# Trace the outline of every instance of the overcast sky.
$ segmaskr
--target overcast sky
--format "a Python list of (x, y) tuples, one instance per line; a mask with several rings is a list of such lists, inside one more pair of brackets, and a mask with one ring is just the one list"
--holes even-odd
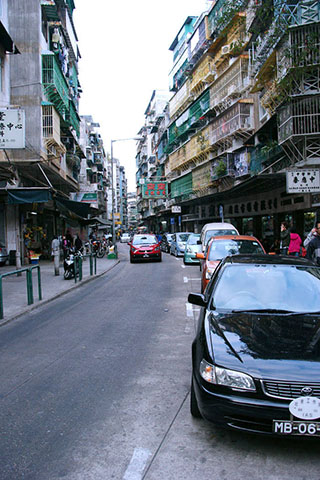
[[(206, 10), (207, 0), (116, 0), (75, 0), (74, 22), (79, 41), (79, 48), (81, 55), (79, 66), (79, 78), (83, 92), (80, 101), (80, 115), (93, 115), (93, 121), (100, 123), (99, 131), (103, 139), (106, 151), (110, 152), (110, 139), (120, 139), (136, 136), (144, 121), (144, 114), (154, 89), (168, 90), (168, 74), (172, 66), (172, 53), (168, 49), (188, 15), (197, 15)], [(135, 141), (113, 143), (114, 155), (125, 168), (129, 191), (135, 191)]]

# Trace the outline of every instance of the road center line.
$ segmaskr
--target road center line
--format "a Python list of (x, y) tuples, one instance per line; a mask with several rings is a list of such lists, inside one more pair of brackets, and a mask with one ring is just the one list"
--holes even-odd
[(123, 480), (142, 480), (142, 475), (149, 457), (151, 456), (151, 452), (149, 450), (142, 448), (135, 448), (134, 452), (131, 459), (126, 471), (123, 477)]

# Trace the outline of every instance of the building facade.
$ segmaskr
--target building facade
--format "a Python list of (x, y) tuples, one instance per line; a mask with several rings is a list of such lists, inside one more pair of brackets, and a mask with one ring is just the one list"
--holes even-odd
[(279, 236), (280, 223), (283, 219), (296, 226), (301, 236), (305, 236), (314, 223), (319, 205), (319, 190), (301, 189), (295, 194), (288, 190), (287, 177), (306, 170), (317, 172), (319, 167), (320, 112), (319, 105), (319, 49), (320, 1), (281, 2), (277, 0), (239, 1), (230, 6), (228, 1), (211, 2), (210, 8), (196, 19), (187, 19), (170, 48), (173, 52), (173, 68), (169, 82), (172, 93), (169, 103), (169, 125), (166, 131), (166, 145), (164, 149), (165, 175), (170, 184), (170, 195), (157, 212), (145, 219), (149, 225), (157, 224), (158, 229), (165, 220), (168, 231), (187, 230), (199, 232), (204, 224), (211, 221), (231, 221), (242, 234), (248, 233), (272, 241)]

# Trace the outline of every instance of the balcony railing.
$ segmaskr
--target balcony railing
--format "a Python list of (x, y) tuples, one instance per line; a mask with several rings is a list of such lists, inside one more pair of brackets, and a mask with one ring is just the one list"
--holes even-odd
[(253, 117), (250, 104), (242, 103), (236, 103), (216, 120), (210, 124), (210, 140), (211, 146), (230, 137), (237, 135), (245, 137), (249, 136), (254, 126)]
[(190, 91), (193, 92), (200, 91), (207, 85), (211, 83), (216, 77), (216, 71), (213, 60), (212, 58), (207, 56), (199, 65), (192, 74), (192, 78), (190, 82)]
[(68, 86), (54, 54), (42, 54), (42, 83), (44, 88), (44, 92), (47, 98), (53, 103), (60, 114), (64, 118), (66, 110), (69, 108), (69, 103)]
[(313, 97), (296, 99), (286, 106), (281, 108), (279, 111), (279, 127), (278, 131), (279, 141), (280, 144), (293, 137), (314, 136), (320, 135), (320, 96), (315, 96)]
[(80, 118), (74, 106), (72, 101), (70, 101), (69, 104), (69, 108), (66, 114), (66, 120), (74, 129), (77, 135), (78, 138), (80, 134)]
[(249, 85), (248, 67), (248, 59), (244, 57), (239, 57), (225, 72), (224, 74), (220, 75), (216, 82), (210, 87), (210, 108), (218, 108), (227, 98), (239, 96)]
[(170, 169), (174, 170), (181, 167), (191, 161), (200, 156), (206, 157), (207, 152), (210, 151), (209, 134), (209, 127), (208, 127), (201, 131), (200, 131), (195, 135), (186, 143), (184, 145), (169, 156), (169, 161)]

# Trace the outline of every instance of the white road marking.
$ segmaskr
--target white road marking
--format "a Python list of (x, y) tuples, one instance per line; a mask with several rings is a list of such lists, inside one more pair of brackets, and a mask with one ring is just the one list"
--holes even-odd
[(183, 277), (183, 279), (184, 283), (188, 283), (190, 281), (199, 281), (200, 279), (200, 277), (196, 278)]
[(185, 268), (187, 267), (183, 264), (182, 263), (181, 268)]
[(126, 471), (123, 477), (123, 480), (141, 480), (142, 476), (144, 470), (149, 457), (151, 456), (151, 452), (149, 450), (142, 448), (135, 448), (133, 455)]
[(188, 303), (186, 303), (186, 311), (187, 317), (193, 317), (193, 308), (192, 304)]

